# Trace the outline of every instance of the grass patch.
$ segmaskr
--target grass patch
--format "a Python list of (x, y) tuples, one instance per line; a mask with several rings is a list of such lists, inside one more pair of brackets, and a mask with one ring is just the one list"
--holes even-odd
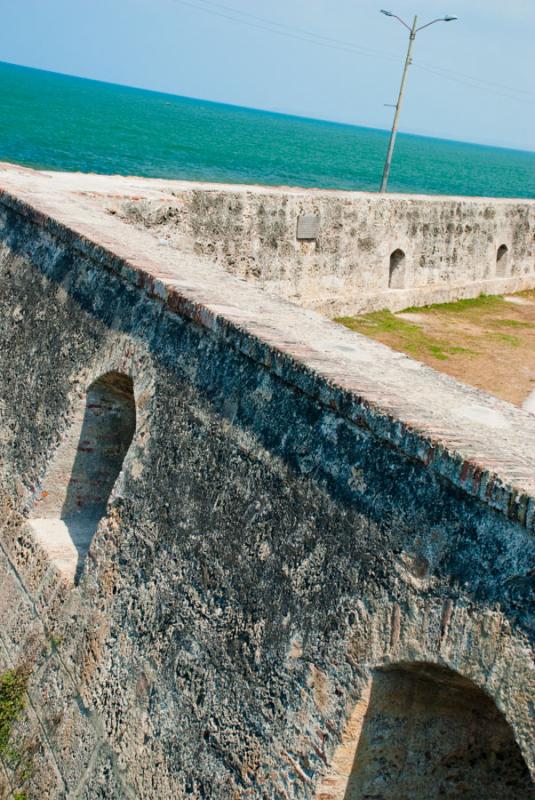
[(511, 319), (497, 319), (491, 321), (492, 327), (505, 328), (511, 328), (519, 330), (522, 329), (529, 329), (535, 327), (533, 323), (527, 322)]
[(5, 756), (8, 751), (12, 727), (15, 722), (25, 707), (25, 693), (27, 682), (27, 675), (20, 670), (10, 670), (0, 675), (0, 757)]
[(421, 307), (411, 307), (404, 310), (408, 313), (414, 313), (431, 312), (436, 311), (450, 313), (465, 313), (468, 311), (491, 311), (503, 307), (506, 301), (504, 300), (502, 295), (488, 295), (482, 294), (475, 298), (462, 299), (454, 302), (433, 304)]
[(447, 360), (451, 355), (460, 354), (474, 355), (473, 351), (466, 348), (454, 345), (446, 340), (432, 337), (425, 333), (420, 326), (396, 316), (389, 311), (384, 310), (357, 317), (340, 317), (333, 320), (356, 332), (376, 338), (378, 334), (387, 334), (389, 338), (389, 343), (414, 356), (418, 357), (425, 353), (439, 360)]
[(518, 296), (531, 300), (535, 300), (535, 289), (528, 289), (520, 292), (514, 293)]
[(490, 333), (490, 338), (507, 344), (513, 347), (519, 347), (521, 344), (521, 340), (517, 337), (510, 334), (500, 333)]
[(370, 333), (409, 333), (413, 331), (421, 331), (417, 325), (397, 317), (389, 311), (383, 310), (356, 317), (338, 317), (334, 321), (343, 325), (348, 328), (357, 332)]
[(26, 703), (26, 692), (29, 672), (20, 668), (0, 674), (0, 758), (4, 764), (13, 774), (14, 779), (20, 788), (13, 790), (12, 800), (28, 800), (27, 794), (23, 787), (30, 778), (32, 773), (32, 753), (27, 742), (13, 742), (12, 731), (15, 723), (24, 710)]

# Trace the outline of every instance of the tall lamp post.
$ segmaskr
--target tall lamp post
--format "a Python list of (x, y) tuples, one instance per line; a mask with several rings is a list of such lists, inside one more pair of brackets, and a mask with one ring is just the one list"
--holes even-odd
[(408, 49), (404, 67), (400, 89), (395, 113), (387, 155), (384, 168), (380, 191), (386, 193), (398, 127), (398, 122), (404, 94), (408, 68), (412, 62), (412, 52), (414, 41), (418, 32), (438, 22), (449, 22), (457, 20), (459, 17), (447, 15), (441, 18), (436, 19), (420, 27), (416, 27), (418, 19), (415, 15), (411, 28), (403, 19), (389, 11), (381, 10), (382, 14), (396, 19), (410, 32)]

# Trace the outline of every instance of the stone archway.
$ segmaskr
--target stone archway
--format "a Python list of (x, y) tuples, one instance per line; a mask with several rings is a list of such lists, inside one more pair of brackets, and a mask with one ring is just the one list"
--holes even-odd
[(507, 271), (509, 251), (507, 245), (503, 244), (497, 249), (496, 264), (496, 275), (500, 277), (505, 276)]
[(511, 728), (492, 700), (475, 684), (449, 669), (430, 665), (401, 663), (374, 671), (367, 691), (350, 718), (342, 743), (335, 755), (330, 775), (322, 783), (316, 796), (317, 800), (459, 800), (514, 800), (535, 800), (535, 788)]
[(401, 289), (405, 288), (405, 276), (406, 256), (404, 251), (398, 248), (391, 253), (389, 267), (389, 288), (396, 289)]

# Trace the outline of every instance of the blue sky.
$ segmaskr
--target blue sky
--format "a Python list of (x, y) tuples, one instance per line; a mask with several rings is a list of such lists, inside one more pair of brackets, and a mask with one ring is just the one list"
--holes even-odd
[(422, 23), (446, 13), (459, 15), (459, 22), (437, 24), (418, 35), (401, 124), (402, 131), (535, 150), (535, 0), (413, 0), (245, 0), (1, 0), (0, 60), (194, 97), (388, 129), (393, 113), (383, 103), (395, 102), (407, 42), (405, 28), (378, 12), (383, 3), (408, 21), (417, 12)]

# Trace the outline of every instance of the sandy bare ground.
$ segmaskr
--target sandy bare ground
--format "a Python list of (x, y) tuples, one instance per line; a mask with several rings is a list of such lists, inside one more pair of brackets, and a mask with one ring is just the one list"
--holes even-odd
[[(535, 391), (535, 290), (508, 297), (482, 297), (478, 299), (408, 310), (401, 313), (380, 312), (352, 318), (342, 318), (338, 320), (348, 327), (382, 342), (466, 383), (485, 390), (516, 405), (522, 405)], [(526, 409), (535, 410), (532, 396), (531, 405), (526, 401)]]

